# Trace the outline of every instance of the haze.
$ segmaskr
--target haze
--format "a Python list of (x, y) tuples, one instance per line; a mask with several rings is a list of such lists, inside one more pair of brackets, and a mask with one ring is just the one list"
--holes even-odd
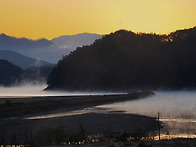
[(114, 109), (128, 111), (126, 112), (137, 114), (145, 115), (155, 117), (157, 117), (157, 114), (160, 113), (161, 118), (167, 118), (174, 119), (178, 118), (189, 119), (194, 119), (195, 122), (196, 120), (196, 91), (185, 91), (181, 90), (183, 91), (161, 91), (155, 92), (156, 94), (155, 96), (139, 100), (132, 101), (119, 103), (109, 105), (105, 105), (105, 107), (109, 107)]
[(33, 97), (56, 96), (69, 96), (86, 95), (102, 95), (117, 94), (121, 94), (124, 92), (119, 92), (101, 91), (90, 91), (92, 92), (85, 91), (80, 92), (82, 91), (59, 91), (61, 90), (55, 91), (44, 91), (44, 89), (48, 86), (45, 84), (39, 84), (35, 85), (31, 84), (25, 84), (21, 85), (9, 87), (6, 87), (0, 86), (0, 98), (18, 98), (23, 97), (28, 98)]

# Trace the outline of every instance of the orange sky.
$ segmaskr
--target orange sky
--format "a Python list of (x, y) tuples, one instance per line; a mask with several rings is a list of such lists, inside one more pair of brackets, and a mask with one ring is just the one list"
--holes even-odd
[(19, 37), (26, 37), (34, 39), (43, 38), (51, 39), (63, 35), (71, 35), (84, 32), (104, 34), (113, 32), (119, 29), (124, 29), (131, 30), (135, 32), (145, 32), (168, 33), (180, 29), (188, 28), (196, 26), (196, 0), (0, 0), (0, 33), (5, 33), (8, 35)]

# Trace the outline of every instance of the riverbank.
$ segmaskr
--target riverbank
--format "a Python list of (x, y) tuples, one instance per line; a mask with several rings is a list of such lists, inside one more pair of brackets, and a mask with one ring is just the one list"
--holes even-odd
[(0, 119), (12, 117), (22, 117), (28, 115), (34, 115), (42, 113), (54, 113), (55, 111), (64, 112), (65, 112), (82, 109), (88, 107), (96, 106), (99, 105), (106, 104), (123, 101), (140, 99), (154, 95), (154, 93), (152, 92), (135, 92), (127, 94), (105, 95), (96, 95), (90, 96), (92, 95), (86, 96), (55, 96), (35, 97), (27, 98), (23, 97), (19, 98), (1, 98), (0, 101)]
[[(44, 97), (22, 98), (18, 98), (0, 99), (1, 103), (0, 112), (1, 116), (0, 125), (0, 144), (15, 144), (19, 143), (25, 144), (26, 141), (30, 144), (31, 140), (34, 140), (34, 142), (38, 142), (37, 145), (40, 144), (40, 139), (45, 138), (44, 135), (48, 136), (48, 132), (54, 139), (56, 134), (57, 136), (63, 132), (64, 136), (63, 139), (72, 140), (74, 135), (77, 142), (78, 140), (78, 133), (80, 134), (82, 130), (86, 137), (100, 135), (117, 133), (118, 135), (124, 132), (138, 132), (144, 134), (158, 130), (157, 129), (157, 122), (155, 118), (132, 114), (125, 114), (121, 112), (117, 112), (109, 111), (101, 113), (99, 112), (89, 113), (78, 115), (74, 115), (41, 119), (26, 119), (26, 115), (31, 117), (43, 114), (47, 114), (59, 112), (69, 112), (74, 110), (78, 110), (95, 106), (105, 104), (122, 101), (131, 100), (136, 100), (150, 96), (155, 94), (151, 92), (136, 92), (134, 93), (118, 95), (110, 95), (88, 96), (69, 96), (63, 97), (64, 96), (55, 97)], [(45, 143), (49, 143), (49, 141), (44, 142), (45, 141), (41, 140)], [(59, 133), (55, 133), (56, 131), (60, 131)], [(38, 135), (43, 135), (41, 137)]]
[(100, 141), (104, 141), (112, 139), (112, 140), (118, 138), (126, 139), (126, 135), (124, 138), (124, 134), (133, 135), (136, 139), (140, 139), (144, 136), (148, 136), (151, 132), (155, 132), (158, 128), (157, 122), (155, 118), (131, 114), (103, 113), (90, 113), (86, 114), (68, 116), (46, 119), (26, 119), (4, 120), (0, 120), (0, 138), (4, 138), (4, 142), (0, 142), (0, 144), (33, 144), (37, 145), (58, 144), (73, 142), (77, 142), (85, 140), (89, 140), (90, 141), (98, 139)]

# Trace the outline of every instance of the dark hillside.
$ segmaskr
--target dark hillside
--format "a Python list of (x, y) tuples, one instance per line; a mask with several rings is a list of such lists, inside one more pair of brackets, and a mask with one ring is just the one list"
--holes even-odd
[(35, 67), (29, 68), (23, 71), (22, 75), (21, 76), (22, 82), (27, 83), (46, 83), (47, 79), (47, 78), (52, 70), (55, 66), (56, 65), (46, 65), (48, 66)]
[(123, 30), (118, 31), (105, 36), (101, 39), (95, 41), (93, 45), (80, 47), (69, 55), (65, 57), (59, 62), (57, 67), (51, 73), (48, 80), (48, 89), (53, 89), (58, 88), (62, 89), (83, 90), (90, 89), (115, 90), (135, 88), (150, 88), (154, 89), (161, 88), (172, 88), (176, 89), (181, 88), (191, 88), (196, 87), (196, 26), (195, 28), (184, 30), (180, 30), (167, 35), (148, 34), (140, 33), (137, 34), (129, 31)]
[(7, 86), (11, 86), (9, 85), (14, 84), (20, 80), (20, 76), (22, 72), (22, 69), (21, 68), (14, 65), (5, 60), (1, 60), (0, 58), (0, 85)]

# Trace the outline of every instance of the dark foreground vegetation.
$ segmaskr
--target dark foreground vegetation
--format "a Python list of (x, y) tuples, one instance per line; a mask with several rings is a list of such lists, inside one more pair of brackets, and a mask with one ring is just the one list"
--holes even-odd
[[(0, 145), (5, 145), (2, 147), (8, 147), (8, 145), (18, 145), (18, 147), (62, 147), (67, 146), (74, 147), (79, 145), (82, 147), (93, 147), (91, 146), (100, 147), (100, 146), (107, 147), (163, 147), (195, 147), (196, 143), (196, 139), (190, 139), (192, 138), (186, 139), (181, 138), (173, 139), (165, 139), (157, 141), (156, 137), (158, 133), (157, 134), (156, 122), (153, 129), (146, 131), (147, 130), (136, 129), (132, 131), (128, 131), (126, 130), (122, 131), (118, 131), (106, 130), (101, 134), (92, 135), (88, 133), (89, 128), (85, 128), (82, 123), (78, 121), (79, 124), (74, 131), (70, 127), (69, 130), (66, 126), (40, 127), (39, 129), (35, 130), (26, 127), (25, 129), (18, 132), (13, 132), (9, 134), (9, 132), (5, 132), (7, 128), (2, 128), (1, 131)], [(150, 126), (144, 124), (146, 127)], [(145, 121), (142, 122), (145, 123)], [(23, 132), (23, 134), (20, 133)]]
[(151, 133), (144, 132), (140, 130), (133, 132), (105, 132), (104, 134), (95, 136), (87, 136), (86, 131), (85, 133), (85, 128), (83, 128), (82, 123), (81, 125), (77, 132), (66, 132), (63, 126), (55, 128), (45, 127), (40, 128), (35, 134), (30, 130), (25, 130), (24, 135), (23, 141), (18, 141), (17, 138), (17, 134), (11, 134), (8, 140), (4, 140), (6, 141), (5, 143), (3, 139), (1, 143), (2, 144), (6, 144), (15, 145), (24, 144), (24, 146), (35, 146), (35, 147), (47, 145), (62, 145), (85, 144), (105, 142), (105, 143), (118, 142), (129, 142), (145, 140), (146, 141), (155, 140), (153, 135), (157, 134), (155, 132)]
[(192, 88), (196, 87), (196, 27), (189, 29), (176, 31), (167, 35), (163, 35), (139, 33), (134, 33), (130, 31), (122, 30), (110, 34), (105, 36), (101, 39), (96, 40), (92, 45), (88, 46), (79, 47), (73, 52), (59, 61), (58, 66), (54, 68), (48, 79), (48, 89), (77, 89), (81, 90), (90, 89), (102, 89), (106, 90), (111, 89), (117, 90), (121, 89), (142, 88), (149, 88), (153, 89), (162, 88), (176, 89), (187, 88)]

